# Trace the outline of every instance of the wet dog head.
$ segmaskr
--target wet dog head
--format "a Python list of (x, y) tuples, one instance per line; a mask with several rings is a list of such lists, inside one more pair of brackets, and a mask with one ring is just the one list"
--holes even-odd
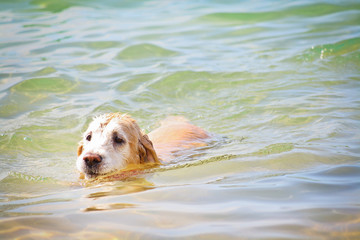
[(86, 178), (90, 178), (124, 168), (129, 164), (154, 163), (158, 163), (159, 161), (152, 144), (147, 135), (143, 134), (134, 119), (127, 115), (118, 113), (113, 113), (111, 114), (107, 114), (94, 118), (85, 132), (83, 138), (78, 147), (77, 169), (84, 174)]

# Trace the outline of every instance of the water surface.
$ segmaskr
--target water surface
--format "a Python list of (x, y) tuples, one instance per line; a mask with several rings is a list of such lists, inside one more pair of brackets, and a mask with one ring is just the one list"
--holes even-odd
[[(360, 26), (360, 5), (358, 1), (218, 1), (100, 1), (2, 0), (0, 6), (0, 238), (73, 239), (280, 239), (360, 239), (360, 234)], [(158, 126), (160, 120), (169, 115), (182, 115), (217, 136), (209, 146), (184, 153), (172, 163), (123, 180), (106, 182), (84, 183), (79, 180), (75, 167), (77, 144), (91, 119), (98, 114), (115, 111), (126, 112), (133, 116), (147, 133)]]

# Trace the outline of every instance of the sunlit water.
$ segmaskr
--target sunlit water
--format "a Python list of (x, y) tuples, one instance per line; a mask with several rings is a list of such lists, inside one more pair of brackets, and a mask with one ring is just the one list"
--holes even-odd
[[(360, 3), (356, 1), (187, 1), (1, 0), (0, 8), (0, 239), (41, 239), (184, 239), (360, 239)], [(116, 111), (125, 112), (132, 115), (147, 132), (155, 128), (161, 119), (169, 115), (184, 115), (194, 123), (214, 134), (214, 141), (207, 147), (184, 153), (171, 163), (122, 180), (85, 183), (79, 180), (75, 168), (76, 148), (82, 132), (94, 115)]]

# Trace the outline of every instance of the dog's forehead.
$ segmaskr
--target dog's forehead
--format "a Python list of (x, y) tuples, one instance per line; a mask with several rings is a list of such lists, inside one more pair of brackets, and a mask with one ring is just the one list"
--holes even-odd
[(129, 127), (130, 122), (124, 121), (118, 117), (113, 117), (109, 118), (109, 116), (103, 115), (93, 118), (93, 122), (91, 122), (88, 128), (87, 132), (94, 132), (92, 133), (99, 132), (101, 133), (106, 132), (110, 132), (117, 131), (126, 132), (126, 131)]
[(107, 124), (106, 119), (100, 116), (101, 117), (98, 117), (94, 118), (92, 122), (90, 123), (87, 131), (91, 131), (94, 132), (99, 131), (103, 131), (104, 128)]
[(126, 125), (122, 122), (120, 121), (116, 121), (118, 120), (114, 118), (115, 119), (113, 119), (105, 125), (105, 124), (101, 127), (105, 130), (103, 131), (123, 131), (124, 125)]

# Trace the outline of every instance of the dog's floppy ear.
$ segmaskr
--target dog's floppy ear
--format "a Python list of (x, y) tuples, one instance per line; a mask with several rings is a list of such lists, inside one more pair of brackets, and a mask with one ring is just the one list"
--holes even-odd
[(80, 156), (82, 154), (83, 150), (83, 142), (82, 141), (80, 142), (79, 143), (77, 150), (77, 156)]
[(145, 134), (141, 136), (139, 140), (139, 149), (140, 163), (160, 163), (160, 162), (155, 151), (153, 147), (153, 145), (149, 138), (146, 134)]

